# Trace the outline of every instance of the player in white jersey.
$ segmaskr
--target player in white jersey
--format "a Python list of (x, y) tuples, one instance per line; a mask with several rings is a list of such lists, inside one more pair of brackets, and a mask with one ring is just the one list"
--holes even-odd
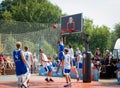
[(68, 54), (69, 54), (71, 58), (72, 66), (73, 69), (76, 74), (77, 81), (79, 81), (79, 77), (78, 72), (76, 68), (76, 61), (74, 55), (74, 51), (71, 44), (69, 44), (68, 47)]
[(71, 67), (70, 60), (71, 62), (70, 57), (70, 55), (68, 53), (68, 49), (64, 49), (64, 73), (66, 80), (66, 82), (67, 84), (63, 86), (66, 87), (70, 85), (71, 85), (71, 80), (70, 73)]
[(28, 70), (27, 74), (27, 78), (25, 79), (28, 79), (27, 83), (29, 87), (30, 80), (31, 70), (33, 70), (34, 65), (32, 53), (30, 52), (28, 47), (26, 45), (24, 48), (25, 50), (24, 55), (26, 60), (30, 66), (30, 68)]
[(41, 64), (42, 64), (48, 74), (48, 75), (45, 80), (45, 81), (49, 82), (51, 82), (49, 81), (54, 82), (52, 78), (52, 67), (51, 67), (49, 62), (51, 62), (46, 55), (42, 49), (39, 50), (40, 54)]

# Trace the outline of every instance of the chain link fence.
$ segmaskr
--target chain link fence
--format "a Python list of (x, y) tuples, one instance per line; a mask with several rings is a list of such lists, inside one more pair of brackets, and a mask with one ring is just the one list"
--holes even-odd
[(17, 41), (21, 41), (22, 43), (22, 48), (23, 50), (24, 46), (28, 46), (29, 47), (31, 52), (34, 53), (38, 54), (39, 49), (42, 48), (46, 54), (51, 54), (53, 56), (58, 51), (57, 42), (59, 38), (60, 30), (60, 24), (56, 24), (57, 26), (57, 28), (56, 29), (51, 26), (54, 24), (50, 23), (40, 23), (24, 22), (8, 21), (0, 21), (0, 53), (2, 53), (3, 51), (3, 53), (11, 56), (12, 55), (12, 51), (16, 48), (15, 45)]

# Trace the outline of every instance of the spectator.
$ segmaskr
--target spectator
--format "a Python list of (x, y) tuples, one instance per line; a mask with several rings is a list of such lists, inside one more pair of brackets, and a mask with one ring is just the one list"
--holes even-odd
[(111, 65), (111, 61), (112, 57), (109, 51), (110, 50), (106, 50), (105, 52), (105, 56), (107, 65)]
[(86, 53), (85, 47), (83, 47), (82, 50), (82, 55)]
[(77, 46), (76, 50), (75, 55), (76, 53), (76, 58), (80, 52), (81, 54), (81, 52)]
[(33, 56), (34, 68), (34, 72), (35, 74), (38, 70), (39, 66), (39, 64), (38, 60), (35, 55)]
[(98, 47), (95, 52), (96, 60), (99, 61), (100, 61), (101, 57), (101, 53)]
[(117, 69), (120, 70), (120, 59), (119, 61), (116, 65)]
[(8, 68), (13, 69), (14, 67), (14, 63), (11, 61), (10, 56), (8, 56), (6, 57)]
[(2, 74), (3, 76), (5, 73), (5, 64), (4, 66), (5, 57), (4, 59), (2, 54), (0, 54), (0, 71)]

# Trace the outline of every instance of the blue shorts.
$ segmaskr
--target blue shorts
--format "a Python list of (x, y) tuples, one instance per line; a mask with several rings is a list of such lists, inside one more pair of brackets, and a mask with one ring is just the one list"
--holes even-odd
[(46, 70), (44, 71), (48, 72), (52, 71), (52, 70), (51, 66), (47, 66), (43, 68)]
[(79, 63), (79, 69), (82, 69), (82, 63)]
[(70, 69), (64, 69), (64, 73), (65, 75), (69, 75), (70, 73)]
[(76, 61), (77, 60), (73, 59), (72, 58), (73, 66), (76, 66)]
[(26, 66), (22, 66), (24, 67), (19, 68), (21, 67), (17, 68), (16, 69), (16, 75), (19, 76), (27, 73), (28, 71)]
[(58, 63), (56, 62), (52, 62), (52, 66), (54, 67), (58, 67)]
[(64, 55), (62, 50), (60, 53), (59, 51), (58, 58), (61, 62), (63, 59), (63, 57)]

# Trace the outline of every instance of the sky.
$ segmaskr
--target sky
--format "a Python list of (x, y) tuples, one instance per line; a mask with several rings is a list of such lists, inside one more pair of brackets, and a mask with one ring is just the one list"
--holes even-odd
[[(98, 25), (100, 26), (105, 25), (111, 28), (112, 29), (114, 28), (115, 24), (120, 23), (120, 0), (48, 0), (55, 5), (59, 6), (59, 7), (62, 11), (62, 13), (65, 13), (69, 15), (73, 15), (76, 14), (81, 13), (83, 14), (83, 18), (88, 18), (92, 20), (93, 20), (94, 25)], [(2, 0), (0, 0), (1, 3)]]
[(83, 14), (83, 18), (85, 18), (85, 17), (90, 19), (93, 20), (93, 24), (98, 25), (100, 26), (105, 25), (112, 29), (114, 28), (115, 24), (120, 23), (120, 0), (48, 0), (51, 2), (56, 5), (60, 7), (62, 11), (62, 13), (67, 13), (65, 14), (71, 15), (79, 13), (82, 13)]

